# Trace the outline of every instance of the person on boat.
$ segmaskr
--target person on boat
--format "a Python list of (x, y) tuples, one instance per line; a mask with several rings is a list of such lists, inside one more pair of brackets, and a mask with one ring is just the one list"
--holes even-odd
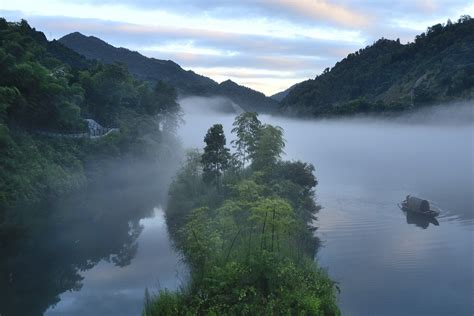
[(408, 201), (410, 197), (410, 195), (407, 195), (405, 201), (404, 202), (405, 204), (409, 202)]

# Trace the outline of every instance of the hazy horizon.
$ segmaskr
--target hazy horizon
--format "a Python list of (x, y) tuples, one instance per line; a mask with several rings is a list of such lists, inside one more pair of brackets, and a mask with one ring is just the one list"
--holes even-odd
[(0, 14), (10, 20), (26, 19), (32, 26), (44, 32), (48, 39), (56, 39), (76, 31), (98, 37), (115, 46), (128, 48), (149, 57), (175, 61), (184, 68), (221, 82), (228, 79), (261, 92), (268, 96), (282, 91), (297, 83), (314, 77), (352, 52), (371, 44), (380, 38), (399, 39), (404, 43), (411, 41), (428, 27), (438, 23), (445, 23), (449, 19), (455, 21), (462, 15), (474, 15), (474, 1), (445, 1), (425, 0), (390, 3), (362, 1), (357, 4), (345, 1), (292, 1), (286, 0), (253, 2), (249, 1), (179, 1), (135, 1), (121, 0), (116, 2), (108, 1), (83, 0), (79, 1), (63, 0), (19, 1), (1, 3)]

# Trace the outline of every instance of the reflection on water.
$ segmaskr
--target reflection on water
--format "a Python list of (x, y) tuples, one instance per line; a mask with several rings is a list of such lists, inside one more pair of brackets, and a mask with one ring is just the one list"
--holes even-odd
[(0, 315), (41, 315), (48, 310), (48, 315), (138, 315), (141, 311), (145, 286), (155, 290), (161, 281), (163, 286), (175, 287), (175, 273), (178, 259), (170, 247), (162, 212), (154, 208), (165, 199), (168, 182), (163, 172), (157, 174), (153, 165), (133, 166), (133, 175), (125, 168), (114, 166), (113, 171), (83, 192), (78, 192), (66, 198), (41, 205), (22, 207), (12, 211), (9, 217), (16, 227), (22, 227), (15, 237), (1, 244), (0, 271)]
[(404, 211), (402, 210), (406, 217), (406, 222), (409, 224), (413, 224), (424, 229), (428, 228), (430, 224), (434, 225), (435, 226), (439, 226), (439, 222), (438, 221), (435, 217), (427, 216), (419, 214), (409, 211)]
[(123, 268), (104, 259), (91, 269), (82, 273), (84, 281), (80, 292), (65, 292), (60, 297), (61, 301), (55, 306), (50, 308), (46, 314), (50, 316), (69, 315), (140, 315), (144, 297), (144, 289), (148, 288), (153, 294), (160, 288), (175, 289), (183, 283), (185, 275), (184, 268), (179, 262), (179, 258), (172, 250), (168, 239), (166, 226), (162, 209), (155, 209), (151, 217), (140, 220), (140, 225), (143, 230), (136, 242), (139, 246), (132, 262)]

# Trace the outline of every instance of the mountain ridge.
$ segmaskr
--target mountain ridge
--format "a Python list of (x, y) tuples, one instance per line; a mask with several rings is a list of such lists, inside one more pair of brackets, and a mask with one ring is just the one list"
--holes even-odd
[(74, 32), (60, 38), (58, 41), (67, 47), (86, 57), (87, 59), (98, 60), (105, 63), (113, 63), (118, 62), (126, 65), (131, 73), (140, 79), (150, 81), (163, 81), (168, 83), (175, 87), (181, 95), (186, 96), (196, 95), (197, 96), (220, 96), (227, 97), (247, 111), (268, 112), (273, 112), (277, 110), (278, 106), (278, 102), (267, 97), (263, 93), (235, 83), (231, 85), (225, 83), (226, 81), (220, 84), (210, 78), (197, 74), (191, 70), (185, 70), (178, 64), (171, 60), (163, 60), (155, 58), (146, 57), (138, 52), (121, 47), (116, 47), (95, 36), (87, 36), (79, 32)]

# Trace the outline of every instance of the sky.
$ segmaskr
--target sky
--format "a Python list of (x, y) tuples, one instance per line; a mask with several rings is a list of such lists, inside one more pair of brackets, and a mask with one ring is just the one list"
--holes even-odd
[(48, 39), (56, 39), (75, 31), (98, 37), (115, 46), (128, 48), (139, 52), (146, 56), (175, 61), (185, 69), (189, 69), (220, 82), (229, 79), (269, 95), (279, 92), (294, 84), (319, 75), (325, 68), (330, 67), (350, 53), (373, 43), (379, 38), (400, 39), (403, 44), (412, 40), (429, 26), (450, 20), (455, 21), (463, 14), (474, 16), (474, 0), (401, 0), (395, 1), (373, 0), (207, 0), (185, 1), (171, 0), (0, 0), (0, 15), (11, 21), (25, 19), (35, 28), (44, 32)]

